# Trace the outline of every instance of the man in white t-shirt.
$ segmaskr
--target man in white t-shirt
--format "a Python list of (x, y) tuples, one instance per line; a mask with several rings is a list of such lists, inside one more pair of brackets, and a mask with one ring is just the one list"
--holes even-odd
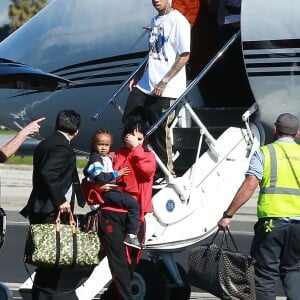
[[(134, 78), (129, 84), (130, 94), (124, 111), (123, 122), (125, 123), (131, 120), (140, 121), (153, 125), (172, 104), (186, 89), (186, 72), (185, 68), (190, 56), (190, 25), (187, 19), (179, 12), (171, 7), (171, 0), (152, 0), (152, 4), (158, 12), (158, 15), (154, 16), (150, 22), (149, 35), (149, 46), (150, 48), (148, 62), (144, 72), (140, 78)], [(173, 112), (169, 116), (153, 134), (149, 137), (151, 145), (156, 153), (167, 167), (171, 174), (174, 175), (172, 157), (172, 148), (169, 131), (169, 127), (175, 117)]]

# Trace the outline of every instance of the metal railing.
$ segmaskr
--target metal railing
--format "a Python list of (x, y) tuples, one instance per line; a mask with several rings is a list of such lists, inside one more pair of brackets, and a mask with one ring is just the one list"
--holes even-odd
[(123, 83), (113, 94), (111, 98), (110, 98), (100, 106), (96, 112), (91, 118), (95, 120), (101, 115), (110, 104), (114, 105), (117, 110), (123, 115), (123, 110), (119, 104), (117, 100), (117, 96), (122, 92), (124, 88), (126, 88), (129, 83), (134, 77), (144, 66), (148, 60), (148, 55), (147, 55), (138, 66)]
[[(219, 151), (216, 146), (216, 141), (196, 114), (191, 106), (185, 99), (185, 97), (206, 74), (231, 46), (241, 34), (239, 29), (217, 53), (193, 80), (188, 85), (186, 89), (181, 96), (174, 101), (174, 102), (149, 130), (147, 131), (146, 135), (148, 136), (152, 134), (167, 118), (177, 107), (180, 103), (183, 105), (196, 125), (200, 128), (200, 138), (196, 158), (196, 162), (199, 158), (201, 145), (204, 137), (205, 137), (205, 141), (212, 155), (219, 157)], [(117, 100), (117, 97), (129, 83), (134, 76), (144, 67), (148, 60), (148, 54), (138, 66), (123, 83), (113, 94), (111, 98), (104, 102), (91, 118), (95, 120), (101, 115), (110, 104), (114, 105), (117, 110), (123, 115), (123, 110), (120, 106)], [(188, 189), (182, 184), (178, 183), (154, 151), (158, 165), (166, 176), (168, 182), (174, 186), (182, 201), (187, 201), (189, 194)], [(242, 119), (246, 123), (246, 128), (252, 142), (253, 142), (252, 134), (249, 125), (249, 117), (257, 110), (257, 106), (253, 105), (243, 114)]]
[(206, 141), (211, 150), (216, 153), (214, 146), (215, 146), (215, 140), (195, 113), (191, 106), (189, 104), (184, 98), (191, 90), (206, 74), (212, 67), (223, 55), (227, 50), (236, 40), (240, 35), (240, 30), (233, 35), (230, 39), (209, 62), (187, 87), (181, 96), (174, 101), (174, 102), (169, 108), (147, 132), (147, 136), (152, 134), (167, 118), (169, 114), (173, 112), (180, 103), (182, 103), (188, 111), (193, 121), (199, 126), (202, 131), (204, 136), (206, 137)]

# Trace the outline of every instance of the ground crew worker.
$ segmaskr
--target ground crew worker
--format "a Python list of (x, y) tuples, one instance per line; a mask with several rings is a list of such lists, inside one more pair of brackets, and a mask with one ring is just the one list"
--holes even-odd
[(258, 149), (251, 159), (249, 168), (244, 181), (229, 206), (218, 223), (219, 228), (223, 230), (229, 226), (232, 217), (239, 208), (250, 199), (259, 184), (260, 190), (257, 205), (257, 212), (258, 220), (254, 227), (254, 236), (251, 248), (251, 255), (256, 259), (255, 272), (256, 300), (276, 300), (277, 286), (280, 277), (287, 299), (294, 300), (299, 299), (300, 291), (300, 179), (300, 147), (294, 140), (299, 133), (299, 122), (296, 116), (289, 113), (284, 113), (279, 115), (274, 125), (275, 141)]

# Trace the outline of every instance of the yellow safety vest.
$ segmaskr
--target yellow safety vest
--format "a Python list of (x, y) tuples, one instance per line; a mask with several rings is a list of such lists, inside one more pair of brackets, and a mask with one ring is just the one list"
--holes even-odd
[[(260, 191), (258, 199), (257, 212), (258, 218), (271, 217), (287, 217), (300, 216), (300, 188), (298, 183), (300, 183), (300, 146), (296, 143), (281, 142), (277, 143), (276, 142), (262, 147), (261, 148), (264, 155), (264, 167), (263, 176), (260, 185)], [(282, 148), (284, 149), (289, 159), (287, 159)]]

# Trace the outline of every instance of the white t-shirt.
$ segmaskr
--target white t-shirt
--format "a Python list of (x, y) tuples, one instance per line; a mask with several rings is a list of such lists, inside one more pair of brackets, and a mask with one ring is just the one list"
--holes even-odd
[[(169, 14), (162, 16), (156, 15), (151, 21), (150, 25), (149, 44), (150, 48), (148, 65), (142, 77), (137, 84), (137, 87), (143, 92), (147, 94), (152, 94), (154, 88), (157, 84), (170, 69), (179, 55), (186, 52), (190, 52), (190, 25), (186, 18), (181, 13), (176, 10), (172, 10)], [(179, 72), (167, 85), (162, 96), (164, 97), (177, 98), (183, 93), (186, 88), (186, 69), (184, 66)]]

